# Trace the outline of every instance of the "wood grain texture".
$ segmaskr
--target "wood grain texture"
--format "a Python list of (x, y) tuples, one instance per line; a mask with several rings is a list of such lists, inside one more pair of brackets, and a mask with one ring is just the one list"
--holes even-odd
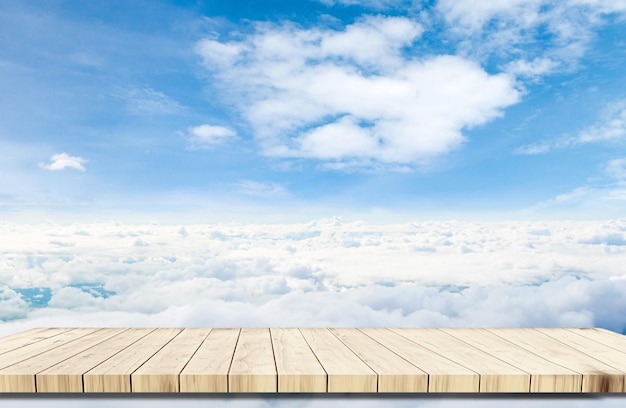
[(480, 375), (480, 383), (479, 392), (529, 392), (530, 386), (530, 374), (511, 365), (479, 349), (465, 343), (437, 329), (391, 329), (408, 339), (473, 371)]
[(307, 328), (300, 331), (320, 362), (328, 377), (328, 392), (377, 392), (377, 374), (352, 351), (327, 329), (323, 329)]
[(400, 356), (413, 364), (429, 375), (429, 385), (428, 392), (479, 392), (479, 375), (475, 372), (443, 356), (417, 344), (396, 332), (388, 329), (359, 329), (363, 332)]
[(80, 329), (74, 329), (49, 338), (27, 344), (22, 347), (0, 355), (0, 369), (4, 368), (48, 351), (93, 332), (98, 329), (93, 328), (84, 328)]
[(626, 336), (613, 332), (604, 329), (592, 328), (573, 328), (569, 329), (566, 329), (577, 334), (620, 351), (626, 352)]
[(155, 330), (84, 374), (83, 376), (85, 392), (121, 392), (128, 393), (132, 391), (131, 386), (131, 374), (183, 330), (176, 328), (164, 328)]
[(298, 329), (294, 328), (272, 328), (270, 330), (278, 377), (278, 392), (308, 392), (312, 393), (327, 392), (327, 375), (315, 355)]
[(179, 392), (179, 374), (208, 335), (211, 329), (187, 328), (164, 346), (131, 375), (132, 392)]
[(244, 328), (241, 331), (229, 373), (229, 392), (277, 392), (277, 374), (269, 328), (260, 329)]
[(143, 393), (183, 392), (238, 393), (278, 392), (283, 393), (443, 393), (488, 393), (506, 392), (556, 393), (625, 392), (626, 370), (626, 336), (600, 329), (500, 329), (274, 328), (245, 329), (173, 328), (39, 328), (0, 337), (0, 393), (90, 392)]
[(51, 367), (35, 375), (38, 392), (84, 392), (83, 385), (83, 374), (116, 354), (149, 333), (155, 329), (128, 329)]
[[(590, 357), (618, 370), (624, 375), (626, 381), (626, 351), (621, 351), (601, 343), (599, 343), (587, 337), (581, 336), (571, 331), (563, 329), (562, 330), (546, 329), (536, 329), (539, 331), (589, 356)], [(622, 391), (626, 391), (626, 384), (622, 386)], [(620, 392), (614, 390), (611, 392)]]
[(493, 333), (517, 345), (543, 357), (555, 363), (582, 374), (582, 392), (622, 392), (624, 388), (624, 374), (618, 370), (603, 363), (535, 329), (486, 329)]
[(330, 329), (330, 331), (352, 350), (355, 354), (377, 373), (378, 379), (378, 392), (428, 392), (428, 374), (365, 334), (358, 330), (343, 328), (345, 329)]
[(180, 392), (228, 392), (228, 374), (233, 357), (238, 338), (240, 333), (240, 329), (213, 329), (182, 371), (180, 374)]
[(95, 329), (83, 336), (54, 348), (4, 368), (0, 370), (0, 392), (35, 392), (36, 388), (35, 375), (40, 372), (95, 345), (120, 332), (126, 329)]
[(542, 357), (516, 345), (484, 329), (439, 329), (442, 331), (466, 343), (486, 352), (495, 357), (531, 374), (530, 392), (541, 393), (560, 393), (581, 392), (582, 384), (582, 375), (574, 371), (554, 363)]
[(13, 334), (8, 336), (0, 337), (0, 355), (40, 341), (71, 330), (71, 328), (36, 328)]

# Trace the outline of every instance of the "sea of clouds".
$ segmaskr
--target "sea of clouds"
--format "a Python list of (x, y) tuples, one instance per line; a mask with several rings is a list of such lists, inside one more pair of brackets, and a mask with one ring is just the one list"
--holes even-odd
[[(0, 336), (34, 327), (83, 326), (192, 327), (601, 327), (626, 334), (626, 219), (602, 221), (500, 222), (446, 221), (380, 225), (330, 218), (299, 224), (132, 225), (115, 222), (63, 225), (53, 223), (33, 224), (0, 223)], [(326, 398), (220, 399), (231, 406), (314, 406), (335, 404)], [(366, 400), (352, 397), (336, 402), (343, 405), (376, 406), (415, 406), (416, 399)], [(68, 400), (61, 403), (72, 406), (107, 404), (113, 400)], [(421, 397), (420, 406), (441, 406), (443, 400)], [(136, 398), (114, 402), (135, 406), (140, 403), (157, 404), (157, 400), (143, 401)], [(574, 401), (541, 400), (541, 405), (560, 404), (575, 406)], [(198, 406), (207, 401), (187, 398), (180, 403)], [(469, 400), (447, 400), (445, 407), (454, 404), (468, 406)], [(12, 401), (28, 407), (37, 401), (20, 399)], [(493, 399), (479, 400), (481, 406), (502, 403)]]

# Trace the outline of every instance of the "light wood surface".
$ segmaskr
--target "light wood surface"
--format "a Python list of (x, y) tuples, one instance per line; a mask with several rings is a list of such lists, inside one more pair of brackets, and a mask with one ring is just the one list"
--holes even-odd
[(471, 367), (473, 371), (480, 375), (480, 383), (479, 392), (529, 392), (530, 386), (530, 374), (511, 365), (479, 349), (467, 344), (437, 329), (397, 329), (393, 331), (414, 342), (465, 367)]
[(49, 338), (70, 330), (70, 328), (36, 328), (4, 337), (0, 337), (0, 354), (2, 354)]
[(603, 344), (620, 351), (626, 352), (626, 336), (618, 334), (617, 333), (602, 329), (590, 328), (571, 328), (573, 329), (566, 329), (579, 335), (590, 339), (598, 343)]
[(164, 346), (154, 355), (131, 375), (132, 392), (179, 392), (179, 382), (178, 378), (180, 373), (208, 335), (211, 329), (187, 328)]
[(169, 393), (459, 393), (624, 393), (626, 376), (626, 336), (602, 329), (481, 329), (341, 328), (39, 328), (0, 337), (0, 393), (64, 393), (68, 392)]
[(526, 329), (487, 329), (495, 334), (550, 361), (575, 371), (582, 373), (582, 392), (624, 392), (624, 373), (593, 358), (533, 328)]
[(464, 342), (488, 353), (495, 357), (531, 374), (530, 392), (557, 393), (581, 392), (582, 382), (582, 374), (556, 364), (508, 341), (484, 329), (439, 329), (442, 331)]
[(429, 383), (428, 392), (479, 392), (479, 376), (476, 372), (457, 363), (400, 335), (398, 331), (394, 331), (387, 329), (360, 329), (363, 332), (422, 370), (429, 374)]
[(343, 328), (329, 330), (337, 337), (352, 351), (372, 369), (377, 373), (378, 379), (378, 384), (377, 388), (378, 392), (427, 392), (428, 388), (428, 374), (365, 334), (358, 330)]
[(328, 376), (328, 392), (377, 392), (377, 374), (351, 350), (326, 328), (302, 328), (300, 331), (318, 359)]
[(119, 329), (105, 328), (96, 330), (86, 329), (86, 331), (92, 330), (88, 334), (66, 343), (4, 368), (0, 370), (0, 391), (10, 390), (20, 392), (36, 392), (35, 375), (40, 372), (97, 344), (126, 329)]
[(277, 392), (277, 374), (269, 328), (257, 329), (245, 328), (241, 330), (231, 366), (229, 377), (229, 392)]
[(85, 392), (122, 392), (127, 393), (132, 391), (131, 386), (131, 374), (182, 331), (182, 329), (174, 328), (155, 329), (147, 335), (87, 372), (83, 375)]
[(149, 333), (155, 329), (128, 329), (51, 367), (36, 374), (37, 392), (83, 392), (83, 374), (130, 345)]
[(0, 355), (0, 369), (7, 367), (56, 348), (71, 341), (75, 340), (90, 333), (95, 332), (96, 328), (81, 328), (67, 331), (55, 336), (35, 342), (33, 342), (22, 347)]
[(228, 375), (239, 335), (241, 329), (213, 329), (182, 371), (180, 375), (180, 392), (219, 392), (223, 393), (228, 392)]
[(301, 333), (297, 328), (270, 328), (278, 378), (278, 392), (308, 392), (312, 393), (327, 392), (327, 375)]

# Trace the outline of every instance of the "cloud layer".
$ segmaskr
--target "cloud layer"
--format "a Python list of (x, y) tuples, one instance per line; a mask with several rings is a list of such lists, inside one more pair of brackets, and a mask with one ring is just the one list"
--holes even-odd
[(339, 219), (325, 219), (304, 224), (266, 225), (193, 225), (167, 226), (106, 223), (64, 226), (0, 224), (0, 235), (12, 238), (3, 244), (0, 262), (0, 308), (4, 322), (0, 327), (0, 335), (32, 326), (100, 325), (155, 326), (433, 326), (438, 327), (471, 326), (598, 326), (626, 332), (626, 317), (613, 311), (626, 309), (626, 276), (622, 267), (626, 249), (626, 220), (600, 222), (500, 223), (431, 222), (394, 225), (343, 224)]

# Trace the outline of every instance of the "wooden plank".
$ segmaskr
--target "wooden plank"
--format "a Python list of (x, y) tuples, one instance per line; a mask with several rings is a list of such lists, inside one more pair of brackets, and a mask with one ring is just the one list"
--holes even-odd
[(343, 343), (327, 329), (315, 328), (302, 328), (300, 331), (326, 372), (328, 377), (328, 392), (377, 392), (377, 374)]
[(530, 393), (558, 393), (581, 392), (582, 382), (582, 375), (574, 371), (561, 366), (516, 345), (484, 329), (466, 329), (456, 328), (454, 329), (440, 329), (441, 331), (461, 340), (466, 343), (486, 352), (530, 374)]
[(624, 392), (626, 377), (626, 336), (601, 329), (280, 329), (192, 329), (52, 328), (29, 330), (0, 338), (0, 388), (0, 392), (277, 392), (285, 393), (321, 392)]
[(273, 352), (272, 343), (269, 329), (243, 328), (240, 333), (228, 377), (229, 381), (229, 392), (277, 392), (277, 374)]
[(36, 373), (37, 392), (83, 392), (83, 374), (114, 355), (154, 330), (155, 329), (128, 329), (96, 345), (61, 362), (37, 374)]
[(626, 336), (608, 330), (596, 328), (572, 328), (568, 330), (582, 336), (603, 344), (620, 351), (626, 352)]
[(177, 336), (162, 348), (148, 360), (131, 375), (132, 392), (179, 392), (179, 374), (208, 335), (212, 329), (190, 328), (186, 328)]
[(35, 375), (40, 372), (99, 343), (120, 332), (125, 329), (105, 329), (96, 329), (90, 333), (76, 339), (7, 367), (0, 370), (0, 392), (36, 392), (36, 384)]
[(327, 375), (299, 330), (295, 328), (272, 328), (270, 330), (276, 365), (278, 376), (278, 392), (300, 392), (315, 393), (327, 391)]
[(31, 329), (6, 336), (0, 337), (0, 355), (8, 352), (37, 342), (71, 330), (71, 328), (34, 328), (36, 329)]
[(475, 372), (429, 349), (425, 348), (389, 329), (360, 329), (360, 330), (400, 356), (430, 375), (428, 392), (479, 392), (479, 375)]
[[(0, 338), (0, 354), (5, 354), (10, 352), (14, 352), (18, 349), (35, 344), (43, 340), (47, 340), (62, 333), (70, 332), (71, 328), (65, 328), (61, 329), (34, 329), (30, 330), (10, 336)], [(37, 346), (32, 346), (31, 350), (35, 348)]]
[(346, 328), (340, 329), (331, 328), (330, 331), (342, 341), (351, 350), (372, 369), (377, 373), (378, 380), (378, 384), (377, 388), (378, 392), (428, 392), (428, 374), (368, 336), (359, 330)]
[(180, 374), (180, 392), (218, 392), (223, 393), (228, 392), (228, 374), (239, 335), (241, 329), (213, 329), (209, 334), (207, 338), (192, 357)]
[(479, 392), (529, 392), (530, 386), (530, 374), (459, 340), (437, 329), (408, 329), (391, 329), (395, 332), (415, 342), (421, 346), (445, 357), (479, 374), (480, 378)]
[(534, 329), (485, 329), (513, 343), (558, 364), (583, 374), (582, 387), (582, 392), (622, 392), (624, 385), (624, 374), (609, 366)]
[(131, 374), (136, 370), (145, 362), (182, 331), (182, 329), (176, 328), (161, 328), (155, 330), (102, 363), (87, 372), (83, 375), (84, 387), (84, 392), (123, 392), (128, 393), (132, 391), (131, 384)]
[[(22, 347), (0, 355), (0, 369), (6, 368), (61, 346), (69, 342), (96, 331), (98, 329), (92, 328), (84, 328), (82, 329), (74, 329), (35, 343), (29, 344)], [(26, 375), (10, 376), (5, 376), (0, 371), (0, 391), (7, 392), (25, 392), (24, 389), (30, 390), (34, 388), (34, 373)]]
[[(581, 336), (575, 333), (566, 329), (536, 329), (539, 331), (599, 361), (623, 373), (626, 381), (626, 349), (620, 351), (601, 343), (587, 337)], [(626, 387), (622, 390), (625, 391)]]

